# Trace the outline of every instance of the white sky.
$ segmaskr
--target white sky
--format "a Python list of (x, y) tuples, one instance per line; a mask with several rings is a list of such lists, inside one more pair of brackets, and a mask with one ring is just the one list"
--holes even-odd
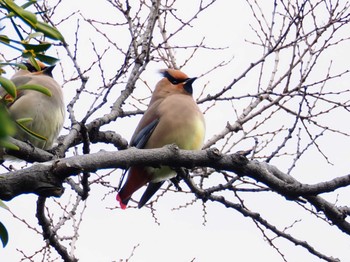
[[(160, 225), (156, 224), (148, 208), (139, 209), (128, 208), (125, 212), (119, 209), (109, 210), (117, 205), (114, 194), (109, 195), (102, 201), (105, 192), (100, 186), (93, 186), (89, 197), (79, 233), (76, 254), (80, 261), (118, 261), (129, 257), (134, 246), (139, 245), (130, 261), (282, 261), (281, 257), (263, 238), (262, 234), (251, 220), (216, 203), (206, 203), (206, 222), (203, 226), (203, 212), (201, 201), (185, 209), (173, 210), (191, 200), (192, 196), (179, 193), (169, 193), (156, 204), (156, 216)], [(260, 55), (259, 50), (246, 43), (244, 39), (253, 39), (254, 35), (249, 28), (249, 23), (253, 23), (245, 1), (217, 1), (206, 14), (194, 22), (196, 30), (181, 33), (179, 42), (190, 43), (205, 36), (208, 46), (229, 46), (227, 50), (215, 52), (211, 56), (206, 53), (201, 57), (197, 56), (184, 70), (189, 76), (196, 76), (208, 70), (219, 62), (234, 56), (233, 63), (207, 78), (199, 79), (194, 83), (194, 88), (202, 86), (210, 80), (209, 89), (221, 88), (226, 85)], [(302, 208), (270, 194), (248, 194), (244, 203), (253, 210), (258, 212), (281, 229), (301, 218), (301, 222), (297, 223), (290, 232), (299, 239), (304, 239), (322, 253), (339, 258), (343, 261), (350, 261), (349, 249), (350, 245), (349, 238), (337, 229), (311, 215), (306, 214)], [(331, 166), (320, 161), (313, 149), (299, 162), (293, 173), (297, 179), (310, 183), (330, 179), (347, 173), (349, 169), (348, 154), (339, 151), (340, 146), (348, 148), (350, 144), (349, 139), (344, 137), (340, 142), (338, 137), (329, 136), (322, 143), (326, 144), (327, 152), (335, 166)], [(0, 219), (6, 226), (10, 235), (10, 242), (5, 249), (0, 250), (0, 261), (18, 261), (23, 256), (17, 249), (24, 250), (29, 256), (42, 245), (41, 237), (7, 213), (0, 212)], [(67, 1), (57, 12), (57, 19), (67, 16), (65, 12), (81, 11), (85, 17), (108, 20), (115, 15), (115, 11), (102, 1), (77, 1)], [(104, 44), (90, 27), (82, 26), (80, 38), (81, 50), (78, 59), (83, 68), (95, 59), (89, 39), (93, 40), (100, 52), (104, 49)], [(15, 214), (26, 219), (28, 224), (37, 228), (37, 221), (35, 217), (36, 197), (31, 195), (23, 195), (7, 203)], [(303, 249), (281, 239), (276, 242), (288, 261), (320, 261)], [(218, 114), (214, 109), (206, 115), (208, 129), (207, 138), (223, 129), (227, 121), (234, 121), (235, 115)], [(163, 64), (151, 63), (143, 76), (151, 88), (159, 80), (158, 69), (165, 68)], [(130, 129), (135, 129), (137, 118), (121, 120), (116, 128), (113, 122), (109, 127), (115, 128), (128, 139), (131, 137)], [(233, 94), (238, 95), (255, 91), (256, 79), (247, 78)], [(74, 42), (73, 38), (75, 26), (70, 22), (59, 27), (71, 46)], [(348, 60), (344, 58), (344, 50), (332, 53), (332, 58), (339, 67), (348, 67)], [(180, 0), (177, 5), (183, 15), (190, 15), (192, 10), (188, 5), (188, 1)], [(76, 82), (64, 86), (67, 103), (74, 94)], [(281, 159), (272, 163), (284, 171), (289, 167), (290, 159)], [(187, 50), (177, 50), (176, 53), (179, 64), (186, 58)], [(338, 201), (347, 203), (348, 190), (344, 189)], [(63, 202), (71, 196), (68, 189), (62, 199), (56, 199)], [(70, 64), (60, 50), (62, 64)], [(111, 180), (119, 181), (119, 173), (114, 172)], [(94, 89), (96, 81), (89, 81), (89, 88)], [(62, 81), (61, 73), (56, 69), (54, 73)], [(272, 1), (266, 1), (266, 8), (270, 8)], [(117, 32), (121, 41), (125, 33)], [(119, 57), (109, 57), (111, 63)], [(349, 84), (341, 80), (337, 84), (342, 85)], [(90, 79), (100, 77), (95, 75), (89, 75)], [(196, 98), (199, 94), (198, 88), (194, 94)], [(329, 119), (337, 124), (339, 119)], [(106, 70), (108, 75), (112, 77), (113, 73)], [(67, 77), (73, 73), (66, 70)], [(87, 98), (83, 103), (89, 106)], [(122, 128), (126, 121), (128, 128)], [(237, 105), (238, 110), (245, 105)], [(281, 120), (276, 119), (276, 125)]]

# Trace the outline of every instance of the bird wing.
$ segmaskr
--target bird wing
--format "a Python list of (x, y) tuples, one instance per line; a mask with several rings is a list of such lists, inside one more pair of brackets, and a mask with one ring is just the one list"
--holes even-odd
[[(137, 133), (133, 137), (131, 144), (138, 148), (144, 148), (147, 142), (160, 121), (157, 113), (152, 110), (157, 106), (149, 108), (148, 112), (146, 112), (137, 129), (136, 128)], [(138, 208), (140, 208), (146, 204), (149, 200), (158, 190), (162, 186), (165, 181), (158, 182), (149, 182), (146, 189), (141, 198), (138, 204)]]
[(131, 139), (130, 145), (140, 149), (144, 148), (144, 147), (148, 140), (151, 135), (159, 122), (159, 118), (155, 119), (145, 126), (138, 132), (134, 135), (132, 141)]
[[(151, 119), (149, 119), (149, 113), (147, 115), (147, 111), (141, 120), (139, 126), (137, 127), (135, 132), (130, 142), (130, 146), (132, 146), (141, 149), (145, 146), (149, 138), (152, 134), (154, 130), (159, 122), (159, 118)], [(129, 168), (125, 169), (121, 177), (118, 188), (120, 189), (126, 174), (129, 170)]]

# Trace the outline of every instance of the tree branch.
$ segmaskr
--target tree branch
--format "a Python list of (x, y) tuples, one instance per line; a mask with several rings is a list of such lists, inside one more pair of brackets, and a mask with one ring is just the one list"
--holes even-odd
[[(339, 177), (332, 180), (311, 185), (301, 183), (292, 177), (284, 173), (274, 166), (264, 162), (250, 161), (243, 155), (239, 153), (224, 155), (214, 148), (200, 151), (182, 150), (178, 149), (175, 145), (169, 145), (162, 148), (148, 150), (132, 148), (125, 150), (110, 152), (103, 151), (87, 155), (74, 156), (64, 159), (57, 159), (52, 161), (41, 163), (37, 163), (28, 168), (7, 173), (0, 175), (0, 198), (8, 200), (22, 193), (27, 193), (31, 192), (41, 195), (38, 190), (39, 184), (45, 182), (56, 185), (63, 181), (67, 177), (83, 172), (94, 172), (100, 169), (115, 168), (125, 168), (136, 165), (152, 166), (167, 165), (174, 167), (183, 167), (187, 168), (200, 167), (209, 167), (220, 170), (224, 170), (233, 172), (242, 177), (246, 176), (251, 178), (268, 186), (273, 190), (288, 198), (294, 199), (301, 196), (310, 196), (333, 191), (339, 188), (350, 185), (350, 175)], [(19, 186), (24, 188), (21, 190), (8, 190)]]
[(76, 258), (72, 257), (68, 254), (67, 250), (60, 242), (57, 238), (56, 232), (51, 228), (51, 223), (45, 215), (45, 206), (46, 198), (44, 197), (39, 197), (37, 203), (37, 211), (36, 215), (39, 223), (39, 225), (41, 225), (43, 231), (43, 235), (44, 239), (48, 240), (51, 246), (53, 246), (55, 249), (64, 260), (64, 261), (69, 262), (75, 262), (79, 261)]
[[(107, 152), (103, 151), (96, 153), (85, 155), (75, 156), (64, 159), (59, 159), (48, 162), (37, 164), (25, 169), (7, 173), (0, 176), (0, 198), (4, 200), (9, 200), (16, 196), (26, 193), (34, 193), (40, 196), (60, 196), (63, 192), (62, 182), (68, 177), (76, 175), (82, 172), (95, 172), (100, 169), (119, 168), (125, 168), (135, 165), (155, 166), (166, 165), (173, 167), (179, 167), (192, 168), (196, 166), (205, 167), (210, 167), (219, 170), (224, 170), (233, 172), (242, 177), (246, 176), (264, 184), (287, 199), (293, 201), (297, 200), (301, 197), (308, 200), (319, 211), (323, 211), (326, 217), (340, 228), (345, 233), (350, 234), (350, 224), (345, 221), (346, 213), (339, 208), (318, 196), (319, 194), (332, 191), (350, 185), (350, 175), (339, 177), (329, 181), (311, 185), (303, 184), (292, 177), (282, 172), (275, 167), (264, 162), (250, 161), (243, 155), (239, 153), (227, 155), (223, 155), (216, 149), (210, 149), (199, 151), (181, 150), (173, 144), (162, 148), (156, 149), (143, 150), (134, 148), (113, 152)], [(198, 191), (191, 190), (204, 200), (205, 195), (198, 195)], [(211, 194), (210, 192), (203, 189), (203, 194)]]

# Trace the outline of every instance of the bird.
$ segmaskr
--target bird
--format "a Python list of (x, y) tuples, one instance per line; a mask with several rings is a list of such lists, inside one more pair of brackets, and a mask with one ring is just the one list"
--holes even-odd
[[(23, 89), (17, 89), (17, 97), (7, 105), (10, 115), (14, 120), (24, 118), (32, 119), (22, 124), (29, 130), (42, 137), (41, 139), (28, 133), (18, 126), (14, 138), (15, 138), (24, 142), (28, 142), (34, 146), (46, 150), (51, 149), (63, 126), (65, 115), (65, 107), (63, 94), (61, 86), (53, 78), (52, 71), (55, 66), (47, 66), (38, 60), (37, 63), (41, 70), (36, 69), (31, 62), (28, 61), (23, 63), (27, 69), (20, 69), (12, 76), (11, 81), (18, 87), (25, 85), (40, 85), (50, 90), (51, 96), (42, 93), (35, 90)], [(7, 98), (4, 89), (0, 86), (0, 96)]]
[[(192, 84), (197, 79), (196, 77), (190, 78), (182, 71), (170, 68), (159, 71), (163, 77), (156, 85), (151, 97), (148, 107), (135, 130), (130, 141), (130, 146), (142, 149), (160, 148), (169, 144), (176, 144), (180, 149), (191, 150), (198, 150), (202, 148), (205, 135), (205, 122), (203, 114), (194, 100), (192, 96), (193, 91)], [(167, 166), (161, 166), (158, 168), (143, 166), (131, 166), (128, 171), (128, 175), (126, 181), (119, 191), (116, 198), (122, 209), (126, 209), (129, 200), (134, 192), (146, 185), (148, 185), (138, 204), (138, 208), (143, 207), (151, 198), (166, 180), (176, 176), (176, 172)]]

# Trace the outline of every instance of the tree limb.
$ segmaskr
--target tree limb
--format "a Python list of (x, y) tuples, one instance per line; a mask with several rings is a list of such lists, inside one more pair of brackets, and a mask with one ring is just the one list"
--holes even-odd
[[(140, 149), (132, 148), (125, 150), (110, 152), (102, 151), (86, 155), (80, 155), (51, 161), (42, 163), (37, 163), (28, 168), (7, 173), (0, 175), (0, 198), (8, 200), (17, 195), (21, 194), (21, 190), (8, 190), (10, 188), (23, 185), (22, 182), (26, 182), (24, 193), (29, 193), (31, 187), (33, 193), (38, 193), (35, 183), (39, 183), (43, 181), (56, 184), (63, 181), (67, 177), (83, 172), (94, 172), (100, 169), (117, 168), (126, 168), (135, 165), (153, 166), (166, 165), (174, 167), (183, 167), (187, 168), (200, 167), (209, 167), (220, 170), (224, 170), (233, 172), (242, 177), (245, 176), (249, 177), (268, 186), (273, 190), (289, 198), (296, 198), (302, 196), (310, 196), (333, 191), (339, 188), (350, 185), (350, 175), (341, 176), (328, 181), (310, 185), (301, 183), (292, 177), (284, 173), (274, 166), (264, 162), (250, 161), (244, 156), (238, 153), (233, 154), (223, 155), (215, 148), (200, 151), (182, 150), (178, 149), (174, 144), (157, 149)], [(4, 193), (7, 192), (17, 192), (15, 193)]]
[[(162, 148), (145, 150), (133, 148), (114, 152), (101, 151), (93, 154), (75, 156), (63, 159), (59, 159), (48, 162), (35, 164), (28, 168), (7, 173), (0, 176), (0, 198), (4, 200), (9, 200), (21, 194), (28, 193), (34, 193), (40, 196), (60, 196), (63, 192), (62, 182), (68, 177), (76, 175), (82, 172), (95, 172), (100, 169), (121, 168), (125, 169), (130, 166), (137, 165), (153, 166), (166, 165), (173, 167), (179, 167), (192, 168), (196, 166), (201, 167), (210, 167), (219, 170), (224, 170), (233, 172), (242, 177), (246, 176), (264, 184), (287, 199), (293, 201), (301, 197), (308, 200), (319, 211), (323, 211), (326, 217), (340, 228), (345, 233), (350, 234), (350, 224), (345, 221), (346, 216), (346, 212), (318, 196), (319, 194), (332, 191), (350, 185), (350, 175), (339, 177), (329, 181), (311, 185), (303, 184), (292, 177), (282, 172), (275, 167), (264, 162), (250, 161), (243, 155), (239, 153), (227, 155), (223, 155), (216, 149), (210, 149), (199, 151), (181, 150), (173, 144)], [(203, 189), (203, 194), (211, 194)], [(198, 195), (198, 192), (193, 191)]]

